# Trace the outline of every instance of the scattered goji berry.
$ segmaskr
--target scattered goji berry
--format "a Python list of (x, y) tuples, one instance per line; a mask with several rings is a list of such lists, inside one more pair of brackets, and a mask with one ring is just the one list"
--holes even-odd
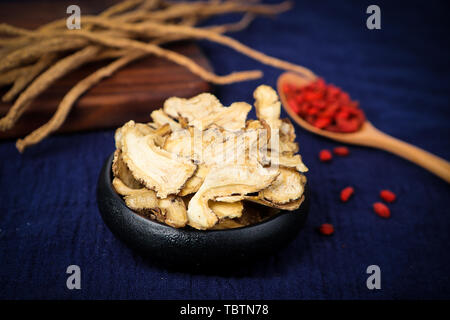
[(396, 197), (395, 193), (394, 193), (389, 190), (381, 190), (380, 193), (380, 197), (386, 202), (391, 203), (395, 201), (396, 199)]
[(328, 236), (333, 234), (334, 232), (334, 228), (332, 224), (324, 223), (318, 229), (318, 230), (322, 235), (326, 235)]
[(332, 157), (332, 155), (330, 151), (326, 149), (319, 151), (319, 157), (320, 161), (324, 162), (331, 161)]
[(351, 196), (352, 196), (354, 192), (354, 188), (352, 187), (347, 187), (342, 190), (341, 189), (340, 198), (342, 202), (347, 202)]
[(348, 148), (343, 146), (339, 146), (341, 147), (335, 147), (333, 150), (334, 154), (341, 156), (346, 156), (350, 154), (348, 153), (350, 153)]
[(373, 204), (373, 208), (376, 214), (381, 217), (384, 218), (389, 218), (390, 216), (390, 209), (384, 204), (380, 202), (377, 202)]

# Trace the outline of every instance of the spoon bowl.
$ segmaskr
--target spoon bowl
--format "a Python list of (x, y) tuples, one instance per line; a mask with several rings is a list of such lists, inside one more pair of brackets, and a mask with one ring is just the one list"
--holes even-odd
[(445, 160), (422, 149), (388, 135), (375, 128), (370, 122), (366, 120), (358, 131), (351, 133), (337, 133), (317, 128), (312, 125), (303, 119), (292, 110), (289, 105), (285, 94), (282, 89), (285, 84), (293, 84), (300, 87), (305, 86), (316, 79), (310, 78), (305, 78), (297, 74), (290, 72), (285, 72), (278, 77), (277, 88), (283, 108), (296, 123), (304, 129), (327, 138), (344, 143), (370, 147), (381, 149), (397, 155), (414, 163), (437, 175), (448, 183), (450, 183), (450, 163)]

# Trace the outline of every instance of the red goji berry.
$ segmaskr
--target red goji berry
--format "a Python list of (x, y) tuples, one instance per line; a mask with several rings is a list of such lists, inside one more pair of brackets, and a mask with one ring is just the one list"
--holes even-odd
[(334, 229), (333, 225), (328, 223), (323, 223), (318, 229), (318, 230), (322, 235), (326, 235), (328, 236), (333, 234), (334, 233)]
[(321, 78), (319, 78), (316, 82), (315, 80), (316, 88), (317, 88), (321, 90), (325, 89), (326, 85), (325, 81)]
[(321, 92), (312, 91), (310, 92), (306, 92), (304, 96), (305, 100), (311, 101), (321, 99), (323, 96)]
[(328, 131), (335, 132), (340, 132), (339, 128), (335, 125), (331, 125), (327, 126), (326, 130)]
[(349, 107), (348, 106), (346, 110), (349, 112), (349, 116), (352, 118), (358, 117), (360, 114), (361, 113), (360, 110), (353, 108)]
[(318, 108), (312, 106), (312, 107), (309, 108), (307, 112), (308, 115), (314, 115), (318, 114), (319, 111)]
[(298, 105), (294, 99), (290, 98), (289, 100), (288, 98), (288, 103), (290, 108), (296, 113), (298, 114), (300, 111), (300, 109)]
[(361, 127), (362, 125), (363, 124), (365, 120), (365, 116), (363, 112), (360, 110), (358, 110), (358, 114), (356, 116), (356, 120), (357, 118), (360, 124)]
[(314, 126), (320, 129), (321, 129), (327, 126), (331, 123), (331, 119), (326, 117), (319, 117), (313, 124)]
[(306, 113), (305, 118), (305, 120), (308, 122), (313, 124), (315, 122), (316, 118), (316, 116), (311, 115), (307, 115)]
[(339, 107), (339, 104), (337, 103), (331, 103), (322, 111), (321, 116), (329, 118), (332, 118), (335, 114), (337, 111)]
[(344, 110), (343, 111), (339, 111), (336, 115), (335, 117), (337, 121), (338, 118), (339, 120), (344, 119), (344, 120), (348, 118), (350, 114), (349, 113), (348, 111)]
[(333, 85), (328, 85), (327, 92), (328, 95), (332, 97), (337, 97), (340, 93), (341, 92), (340, 89)]
[(354, 193), (354, 188), (352, 187), (347, 187), (342, 190), (341, 190), (340, 194), (340, 198), (342, 202), (347, 202), (349, 199)]
[(394, 193), (389, 190), (381, 190), (380, 193), (380, 197), (386, 202), (391, 203), (395, 201), (396, 199), (396, 197), (395, 193)]
[(376, 214), (381, 217), (384, 218), (389, 218), (390, 216), (390, 209), (384, 204), (380, 202), (377, 202), (373, 204), (373, 208)]
[(336, 119), (336, 121), (337, 125), (341, 132), (347, 133), (352, 132), (354, 132), (358, 130), (361, 124), (360, 123), (357, 119), (353, 118), (351, 119)]
[(364, 114), (360, 108), (358, 102), (351, 99), (348, 93), (344, 92), (338, 87), (331, 84), (326, 84), (323, 79), (319, 79), (304, 86), (300, 87), (290, 84), (283, 85), (282, 89), (286, 95), (287, 101), (295, 101), (296, 104), (289, 102), (289, 104), (295, 112), (307, 122), (319, 128), (335, 132), (341, 132), (345, 133), (358, 131), (365, 120)]
[(350, 102), (350, 98), (349, 94), (345, 92), (341, 92), (339, 96), (339, 98), (340, 102), (344, 104)]
[(293, 89), (293, 86), (289, 84), (285, 83), (284, 85), (283, 83), (282, 89), (285, 94), (289, 94), (292, 93)]
[(310, 91), (314, 88), (314, 82), (310, 82), (310, 83), (303, 87), (303, 92)]
[(325, 162), (330, 161), (332, 159), (332, 155), (330, 151), (325, 149), (319, 152), (319, 157), (320, 161)]
[(359, 107), (359, 103), (356, 101), (350, 101), (350, 103), (348, 105), (349, 108), (351, 108), (355, 109)]
[(333, 150), (334, 154), (341, 156), (345, 156), (349, 155), (350, 152), (348, 148), (344, 146), (339, 146), (341, 147), (335, 147)]
[(299, 114), (303, 116), (304, 117), (308, 115), (308, 112), (310, 108), (310, 104), (307, 102), (303, 102), (300, 106), (300, 110)]
[(295, 97), (296, 102), (300, 105), (301, 104), (305, 101), (305, 100), (302, 95), (298, 95), (296, 96)]
[(312, 101), (311, 103), (315, 108), (322, 109), (326, 107), (326, 103), (322, 100), (314, 100), (316, 101)]

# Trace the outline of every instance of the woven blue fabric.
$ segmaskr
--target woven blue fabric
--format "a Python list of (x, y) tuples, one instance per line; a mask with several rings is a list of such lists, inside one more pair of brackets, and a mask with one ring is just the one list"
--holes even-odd
[[(53, 136), (21, 155), (15, 150), (14, 141), (0, 142), (0, 298), (119, 299), (359, 299), (450, 298), (450, 246), (449, 185), (426, 171), (402, 159), (382, 151), (360, 147), (350, 147), (351, 153), (348, 157), (335, 157), (329, 165), (319, 162), (317, 155), (320, 149), (335, 147), (336, 143), (310, 134), (296, 127), (300, 151), (311, 172), (307, 174), (311, 192), (311, 210), (307, 225), (290, 245), (274, 256), (254, 266), (236, 269), (236, 274), (220, 276), (172, 272), (155, 266), (150, 259), (143, 258), (116, 239), (102, 221), (97, 208), (95, 193), (98, 174), (105, 158), (114, 150), (113, 130)], [(366, 29), (366, 1), (296, 2), (295, 8), (273, 20), (259, 18), (246, 30), (232, 35), (238, 40), (267, 54), (307, 66), (330, 82), (343, 88), (359, 101), (368, 118), (381, 130), (450, 160), (449, 95), (449, 21), (444, 3), (433, 1), (377, 2), (382, 12), (382, 29), (373, 31)], [(252, 93), (256, 86), (263, 83), (274, 86), (280, 70), (265, 66), (220, 45), (200, 42), (218, 74), (223, 74), (238, 70), (263, 69), (264, 79), (220, 87), (215, 92), (225, 105), (237, 101), (253, 102)], [(392, 217), (386, 220), (375, 215), (370, 205), (379, 200), (378, 192), (385, 187), (397, 193), (398, 201), (391, 205)], [(66, 267), (73, 264), (80, 265), (82, 272), (81, 290), (66, 289)], [(381, 270), (381, 290), (367, 290), (366, 267), (377, 264)], [(321, 236), (314, 229), (324, 221), (334, 224), (336, 231), (332, 237)], [(346, 204), (339, 202), (339, 190), (350, 185), (355, 187), (355, 196)], [(226, 19), (215, 19), (212, 23), (236, 20), (237, 15)]]

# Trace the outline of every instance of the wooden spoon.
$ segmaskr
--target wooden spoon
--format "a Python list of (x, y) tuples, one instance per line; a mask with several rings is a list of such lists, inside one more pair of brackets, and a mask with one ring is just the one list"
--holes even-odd
[(367, 120), (357, 132), (351, 133), (337, 133), (319, 129), (310, 124), (295, 113), (289, 106), (285, 95), (282, 89), (285, 83), (289, 83), (298, 86), (304, 86), (315, 79), (306, 79), (294, 73), (289, 72), (285, 72), (278, 78), (277, 85), (278, 92), (284, 109), (298, 125), (311, 132), (331, 139), (345, 143), (371, 147), (381, 149), (390, 152), (410, 161), (424, 168), (450, 183), (450, 163), (447, 161), (424, 150), (395, 138), (384, 133), (377, 129)]

